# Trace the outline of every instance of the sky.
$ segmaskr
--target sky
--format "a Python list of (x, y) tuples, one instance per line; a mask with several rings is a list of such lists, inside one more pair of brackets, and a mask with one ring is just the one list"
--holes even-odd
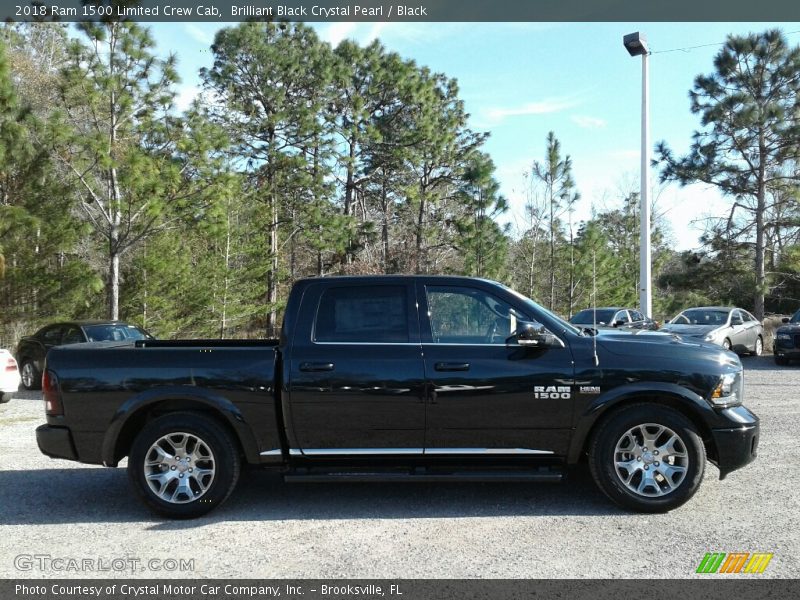
[[(696, 76), (713, 72), (713, 59), (729, 33), (740, 34), (779, 27), (793, 45), (800, 43), (800, 23), (375, 23), (311, 23), (322, 39), (334, 45), (347, 38), (365, 45), (378, 38), (387, 49), (458, 80), (472, 129), (491, 134), (485, 146), (496, 166), (496, 175), (511, 210), (500, 220), (522, 229), (528, 185), (525, 175), (535, 160), (543, 161), (548, 131), (554, 131), (564, 153), (572, 157), (574, 179), (581, 196), (573, 217), (576, 223), (591, 217), (593, 213), (620, 207), (621, 190), (639, 190), (641, 130), (641, 57), (631, 58), (621, 43), (624, 35), (638, 30), (646, 35), (650, 48), (651, 144), (664, 140), (678, 154), (688, 151), (692, 133), (700, 126), (699, 117), (691, 113), (688, 93)], [(659, 183), (657, 169), (650, 170), (656, 212), (666, 221), (668, 237), (677, 250), (698, 249), (705, 219), (726, 213), (730, 203), (714, 187), (698, 184), (685, 187)], [(212, 65), (210, 46), (219, 23), (155, 23), (151, 25), (159, 53), (176, 52), (181, 83), (177, 101), (180, 108), (187, 107), (200, 89), (199, 68)]]

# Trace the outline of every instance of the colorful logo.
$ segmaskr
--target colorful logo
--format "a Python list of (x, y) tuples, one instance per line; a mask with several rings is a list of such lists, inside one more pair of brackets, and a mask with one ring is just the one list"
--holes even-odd
[(715, 553), (706, 553), (696, 571), (698, 573), (710, 574), (717, 573), (763, 573), (766, 569), (773, 556), (773, 553), (749, 553), (745, 552), (733, 553), (726, 553), (719, 552)]

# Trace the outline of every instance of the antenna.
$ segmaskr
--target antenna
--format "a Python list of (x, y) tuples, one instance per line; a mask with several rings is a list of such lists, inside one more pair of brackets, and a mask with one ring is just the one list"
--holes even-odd
[(592, 302), (593, 310), (593, 326), (594, 332), (592, 340), (593, 342), (593, 357), (595, 367), (599, 366), (599, 359), (597, 353), (597, 337), (598, 333), (596, 319), (596, 311), (597, 307), (596, 296), (596, 253), (594, 248), (592, 252), (593, 266), (593, 283)]

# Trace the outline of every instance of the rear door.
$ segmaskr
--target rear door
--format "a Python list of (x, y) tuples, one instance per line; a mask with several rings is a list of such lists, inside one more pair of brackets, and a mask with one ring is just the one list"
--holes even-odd
[(745, 310), (739, 310), (740, 313), (743, 320), (746, 333), (746, 342), (748, 349), (755, 350), (756, 341), (759, 335), (759, 325), (755, 317)]
[(42, 331), (37, 337), (38, 345), (35, 349), (36, 356), (33, 358), (40, 373), (43, 369), (46, 355), (49, 350), (54, 347), (60, 345), (65, 326), (60, 324), (50, 326)]
[(644, 329), (648, 328), (648, 323), (646, 319), (642, 313), (635, 309), (628, 311), (631, 319), (630, 327), (634, 329)]
[(522, 321), (534, 321), (523, 307), (516, 305), (512, 296), (474, 282), (465, 281), (456, 285), (419, 284), (425, 374), (430, 387), (427, 416), (426, 454), (515, 455), (561, 454), (566, 451), (572, 418), (574, 373), (571, 353), (568, 346), (560, 348), (525, 348), (508, 339)]
[(730, 336), (733, 347), (740, 352), (742, 351), (750, 345), (749, 332), (744, 322), (742, 314), (738, 309), (734, 309), (731, 313), (730, 318), (730, 324), (732, 328)]
[(399, 279), (386, 282), (322, 282), (310, 285), (304, 294), (292, 344), (288, 368), (289, 420), (288, 424), (291, 449), (308, 457), (329, 457), (353, 455), (422, 454), (425, 427), (424, 378), (417, 311), (412, 279)]

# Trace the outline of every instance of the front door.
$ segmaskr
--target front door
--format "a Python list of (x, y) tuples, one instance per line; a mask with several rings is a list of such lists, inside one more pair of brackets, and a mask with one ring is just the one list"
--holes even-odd
[(525, 348), (508, 339), (522, 321), (534, 321), (533, 315), (525, 314), (524, 308), (515, 305), (513, 297), (499, 297), (496, 293), (482, 288), (478, 282), (466, 282), (462, 285), (419, 285), (418, 292), (420, 303), (428, 317), (422, 319), (423, 350), (426, 376), (430, 388), (427, 415), (426, 454), (563, 454), (567, 448), (572, 420), (574, 385), (574, 369), (570, 348)]
[(425, 421), (424, 378), (414, 286), (410, 280), (398, 280), (386, 284), (373, 282), (369, 284), (345, 282), (333, 286), (329, 283), (313, 285), (306, 290), (295, 334), (289, 367), (290, 421), (290, 442), (294, 450), (310, 457), (330, 457), (352, 455), (405, 455), (422, 454)]

